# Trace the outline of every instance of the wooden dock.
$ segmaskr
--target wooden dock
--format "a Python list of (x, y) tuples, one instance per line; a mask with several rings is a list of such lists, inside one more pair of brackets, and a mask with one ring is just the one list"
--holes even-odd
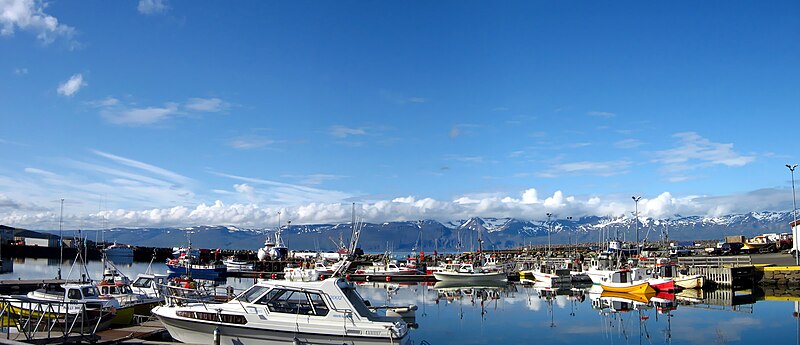
[(0, 280), (0, 294), (5, 295), (11, 295), (26, 294), (26, 293), (37, 289), (46, 284), (63, 284), (71, 281), (55, 279), (36, 279), (32, 280)]

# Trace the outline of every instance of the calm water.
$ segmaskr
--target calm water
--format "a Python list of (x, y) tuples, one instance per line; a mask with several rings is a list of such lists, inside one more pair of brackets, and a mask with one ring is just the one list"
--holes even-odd
[[(420, 327), (412, 331), (411, 336), (417, 345), (424, 340), (432, 344), (505, 344), (528, 343), (567, 344), (752, 344), (798, 344), (798, 320), (793, 314), (798, 306), (793, 302), (760, 300), (755, 303), (730, 307), (730, 300), (748, 297), (746, 293), (719, 290), (702, 296), (683, 294), (676, 296), (665, 295), (663, 300), (634, 301), (612, 296), (603, 296), (592, 289), (560, 289), (555, 291), (533, 285), (510, 284), (498, 287), (456, 287), (452, 286), (370, 282), (358, 284), (360, 293), (374, 305), (388, 304), (397, 305), (415, 304), (419, 307), (416, 320)], [(27, 259), (14, 262), (14, 273), (0, 275), (0, 279), (15, 279), (52, 278), (56, 276), (57, 262), (40, 259)], [(146, 270), (148, 263), (128, 263), (118, 265), (121, 270), (131, 276)], [(230, 278), (227, 283), (238, 289), (248, 288), (254, 280)], [(101, 273), (100, 262), (89, 262), (89, 272), (96, 278)], [(152, 265), (155, 271), (164, 272), (165, 266), (160, 263)], [(67, 276), (71, 266), (62, 266), (63, 277)], [(79, 277), (74, 271), (72, 278)]]

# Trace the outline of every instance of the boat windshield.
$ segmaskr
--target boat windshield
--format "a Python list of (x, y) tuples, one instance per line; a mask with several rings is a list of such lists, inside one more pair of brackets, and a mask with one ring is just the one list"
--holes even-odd
[(256, 285), (246, 291), (236, 298), (238, 301), (252, 303), (256, 300), (265, 292), (270, 289), (269, 287), (261, 286)]
[(373, 313), (369, 309), (365, 303), (363, 299), (353, 287), (349, 287), (347, 288), (342, 288), (343, 293), (353, 306), (353, 307), (358, 314), (363, 317), (370, 317)]
[(139, 277), (134, 281), (132, 285), (135, 287), (142, 288), (148, 288), (150, 287), (152, 282), (152, 278), (144, 277)]
[(84, 298), (95, 298), (98, 296), (97, 289), (94, 287), (83, 287), (82, 290)]

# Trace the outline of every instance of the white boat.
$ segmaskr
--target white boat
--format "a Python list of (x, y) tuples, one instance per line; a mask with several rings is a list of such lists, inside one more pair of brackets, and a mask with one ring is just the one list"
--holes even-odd
[(341, 278), (330, 278), (322, 281), (308, 282), (297, 282), (278, 280), (259, 282), (230, 302), (208, 306), (201, 302), (156, 307), (153, 311), (174, 339), (185, 343), (202, 344), (212, 344), (216, 333), (219, 338), (219, 344), (283, 344), (291, 342), (306, 344), (406, 344), (410, 342), (407, 325), (400, 317), (381, 316), (371, 311), (357, 292), (354, 285)]
[(659, 277), (670, 278), (674, 281), (675, 286), (686, 289), (691, 289), (702, 288), (705, 283), (705, 277), (702, 275), (688, 275), (680, 273), (675, 264), (666, 259), (657, 259), (656, 266), (656, 272)]
[(239, 260), (235, 256), (231, 256), (226, 258), (222, 261), (226, 268), (227, 272), (250, 272), (254, 270), (254, 264), (246, 261)]
[(89, 326), (98, 330), (107, 328), (115, 317), (120, 306), (117, 300), (110, 296), (101, 298), (97, 288), (90, 283), (70, 283), (66, 284), (48, 284), (41, 288), (24, 295), (11, 296), (4, 298), (9, 312), (18, 315), (26, 317), (31, 316), (43, 320), (57, 328), (71, 328), (77, 321), (85, 326)]
[(404, 275), (414, 275), (419, 273), (415, 268), (410, 268), (396, 262), (392, 261), (393, 262), (381, 263), (373, 263), (373, 266), (362, 268), (355, 271), (356, 274), (375, 275), (381, 276)]
[(112, 324), (119, 325), (127, 325), (133, 322), (134, 315), (144, 315), (149, 316), (151, 309), (163, 300), (163, 297), (149, 296), (147, 294), (134, 292), (132, 289), (130, 279), (122, 273), (109, 260), (104, 260), (104, 266), (103, 277), (96, 285), (102, 297), (110, 296), (117, 300), (119, 304), (116, 317), (112, 320)]
[(586, 272), (586, 275), (590, 278), (593, 284), (600, 284), (611, 279), (611, 275), (617, 270), (601, 269), (595, 266), (591, 266)]
[(112, 245), (105, 248), (103, 252), (104, 252), (106, 256), (116, 258), (133, 258), (134, 250), (133, 246), (122, 244), (117, 244), (115, 241)]
[(164, 297), (165, 286), (168, 284), (168, 275), (164, 274), (144, 273), (139, 273), (131, 285), (132, 290), (134, 293), (143, 294), (149, 297), (162, 298)]
[(433, 274), (436, 279), (442, 281), (455, 281), (470, 282), (493, 281), (507, 281), (507, 274), (503, 272), (496, 272), (486, 271), (479, 269), (475, 269), (472, 264), (461, 264), (457, 271), (448, 271), (434, 272)]
[(557, 269), (552, 265), (542, 264), (532, 270), (520, 272), (520, 277), (528, 279), (531, 275), (536, 281), (544, 283), (549, 286), (563, 284), (570, 284), (572, 281), (572, 277), (568, 269)]
[(279, 260), (287, 258), (289, 254), (288, 248), (285, 245), (282, 239), (281, 234), (282, 229), (280, 225), (280, 217), (278, 220), (279, 225), (277, 230), (274, 235), (274, 239), (268, 236), (265, 241), (263, 247), (259, 249), (257, 253), (257, 257), (260, 261), (269, 260)]

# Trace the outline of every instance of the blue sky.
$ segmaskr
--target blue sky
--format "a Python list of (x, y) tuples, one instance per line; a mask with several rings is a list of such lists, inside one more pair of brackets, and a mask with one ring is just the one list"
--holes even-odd
[(631, 195), (643, 195), (639, 208), (645, 216), (704, 215), (791, 209), (790, 173), (783, 164), (796, 162), (800, 81), (799, 4), (795, 2), (460, 2), (354, 2), (58, 1), (0, 0), (0, 160), (0, 223), (35, 228), (57, 227), (59, 200), (65, 198), (65, 217), (72, 227), (225, 224), (256, 227), (273, 224), (279, 210), (297, 223), (348, 221), (352, 202), (358, 203), (359, 213), (369, 221), (433, 219), (445, 220), (476, 216), (542, 219), (548, 211), (560, 216), (627, 215), (635, 208)]

